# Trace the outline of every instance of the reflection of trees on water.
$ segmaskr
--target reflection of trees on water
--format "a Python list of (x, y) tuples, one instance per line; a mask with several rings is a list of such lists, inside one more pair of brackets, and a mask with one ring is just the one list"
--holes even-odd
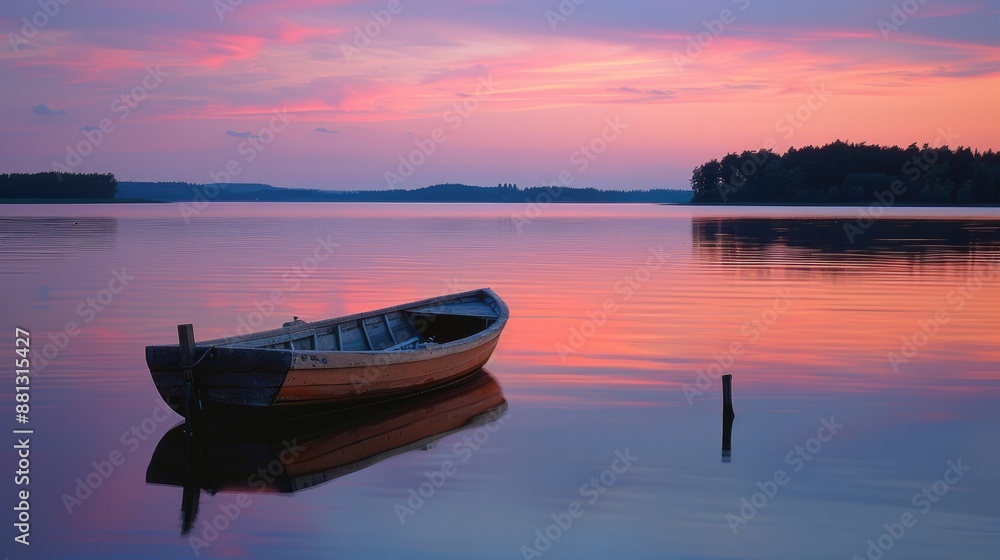
[(980, 220), (924, 220), (890, 219), (876, 221), (859, 234), (849, 235), (844, 226), (858, 227), (857, 220), (832, 219), (750, 218), (693, 218), (692, 223), (693, 254), (700, 261), (738, 267), (741, 276), (770, 277), (780, 270), (782, 275), (788, 277), (821, 275), (832, 276), (880, 271), (897, 264), (910, 269), (932, 267), (956, 275), (965, 275), (968, 271), (1000, 258), (1000, 221)]

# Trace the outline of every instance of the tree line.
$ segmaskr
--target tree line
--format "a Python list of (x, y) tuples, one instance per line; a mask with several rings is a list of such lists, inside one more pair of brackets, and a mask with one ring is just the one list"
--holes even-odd
[(0, 199), (50, 199), (73, 200), (99, 200), (114, 199), (117, 191), (117, 180), (113, 174), (44, 172), (31, 174), (21, 173), (0, 174)]
[(798, 149), (790, 148), (783, 156), (766, 149), (728, 154), (721, 159), (714, 159), (695, 168), (691, 177), (692, 203), (790, 203), (813, 204), (867, 204), (871, 202), (938, 205), (963, 204), (1000, 204), (1000, 153), (990, 150), (983, 152), (962, 146), (954, 150), (947, 146), (935, 148), (913, 144), (905, 148), (838, 141), (819, 147), (809, 146)]

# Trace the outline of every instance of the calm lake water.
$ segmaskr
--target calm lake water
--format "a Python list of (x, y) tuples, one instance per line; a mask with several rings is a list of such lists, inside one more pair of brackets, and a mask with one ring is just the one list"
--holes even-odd
[[(1000, 443), (1000, 331), (1000, 211), (892, 209), (871, 225), (845, 209), (760, 208), (733, 209), (656, 206), (558, 206), (527, 214), (525, 205), (219, 204), (185, 221), (177, 205), (0, 206), (0, 303), (6, 336), (0, 337), (0, 357), (14, 359), (14, 327), (30, 330), (34, 361), (30, 397), (30, 548), (14, 543), (15, 485), (7, 476), (4, 554), (16, 558), (430, 558), (831, 558), (995, 558), (1000, 536)], [(302, 491), (286, 493), (255, 487), (199, 493), (200, 507), (189, 536), (181, 537), (182, 487), (169, 482), (190, 476), (192, 460), (223, 477), (230, 457), (308, 436), (302, 427), (260, 440), (222, 441), (194, 461), (168, 444), (180, 417), (163, 412), (144, 361), (144, 345), (175, 342), (177, 323), (193, 323), (199, 340), (232, 334), (245, 323), (272, 329), (293, 316), (315, 320), (489, 285), (508, 302), (513, 314), (488, 369), (502, 389), (507, 415)], [(722, 370), (735, 374), (735, 411), (730, 458), (722, 457), (721, 381)], [(361, 433), (369, 424), (350, 428), (311, 426), (321, 440)], [(9, 367), (0, 391), (14, 429), (14, 378)], [(11, 434), (0, 459), (10, 475), (17, 465)]]

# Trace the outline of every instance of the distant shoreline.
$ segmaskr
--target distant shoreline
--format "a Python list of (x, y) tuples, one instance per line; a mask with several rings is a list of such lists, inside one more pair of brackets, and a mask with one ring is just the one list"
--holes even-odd
[[(461, 200), (447, 201), (395, 201), (349, 200), (345, 201), (327, 200), (232, 200), (228, 199), (202, 202), (211, 204), (220, 203), (276, 204), (294, 204), (298, 203), (317, 204), (408, 204), (413, 205), (436, 204), (511, 204), (524, 205), (531, 201), (467, 201)], [(63, 205), (78, 204), (82, 205), (105, 204), (189, 204), (192, 201), (174, 201), (131, 199), (87, 199), (83, 200), (69, 199), (62, 200), (50, 199), (0, 199), (0, 205), (46, 204)], [(699, 205), (687, 202), (625, 201), (555, 201), (550, 204), (568, 205), (627, 204), (660, 205)]]
[(118, 183), (117, 197), (135, 199), (143, 199), (194, 204), (209, 202), (302, 202), (307, 203), (330, 202), (447, 203), (503, 203), (536, 204), (543, 207), (554, 203), (667, 203), (690, 202), (693, 193), (689, 190), (671, 189), (627, 190), (602, 190), (591, 188), (552, 186), (540, 186), (520, 188), (515, 184), (504, 183), (488, 187), (452, 183), (433, 185), (415, 189), (332, 191), (314, 189), (286, 188), (254, 183), (196, 184), (177, 182), (144, 183), (123, 181)]
[[(567, 205), (632, 204), (726, 208), (755, 207), (784, 207), (843, 208), (848, 209), (869, 208), (872, 204), (864, 203), (806, 203), (784, 202), (741, 202), (737, 203), (693, 202), (619, 201), (553, 201), (549, 204)], [(456, 200), (422, 201), (360, 200), (248, 200), (226, 199), (199, 202), (206, 203), (293, 204), (297, 203), (318, 204), (403, 204), (414, 205), (437, 204), (530, 204), (532, 201), (478, 201)], [(184, 204), (192, 201), (171, 201), (129, 198), (131, 199), (0, 199), (0, 205), (86, 205), (109, 204)], [(992, 203), (964, 204), (923, 204), (910, 202), (894, 204), (893, 208), (1000, 208), (1000, 204)]]
[[(828, 199), (766, 201), (741, 199), (715, 200), (701, 198), (697, 189), (604, 190), (586, 187), (542, 186), (519, 188), (516, 184), (504, 183), (489, 187), (460, 184), (440, 184), (415, 189), (334, 191), (315, 189), (287, 188), (258, 183), (197, 184), (182, 182), (146, 182), (116, 181), (113, 174), (71, 174), (39, 173), (0, 175), (6, 182), (0, 196), (0, 204), (33, 205), (155, 204), (171, 203), (201, 206), (212, 202), (279, 203), (498, 204), (532, 205), (542, 208), (555, 204), (641, 204), (728, 208), (751, 207), (801, 207), (859, 209), (873, 208), (871, 215), (886, 207), (917, 208), (999, 208), (1000, 202), (991, 200), (908, 200), (893, 196), (885, 201)], [(71, 198), (63, 195), (77, 193), (90, 196)], [(37, 194), (39, 196), (17, 197), (18, 194)]]
[[(726, 203), (700, 202), (609, 201), (554, 201), (549, 204), (566, 205), (598, 205), (602, 204), (625, 205), (630, 204), (716, 208), (763, 207), (784, 207), (843, 208), (848, 209), (869, 208), (872, 204), (828, 203), (756, 202)], [(213, 200), (200, 203), (293, 204), (297, 203), (316, 204), (403, 204), (414, 205), (437, 204), (530, 204), (532, 201), (465, 201), (461, 200), (449, 201), (347, 201), (325, 200)], [(169, 201), (145, 199), (0, 199), (0, 205), (87, 205), (110, 204), (189, 204), (192, 201)], [(934, 204), (901, 203), (891, 206), (895, 208), (995, 208), (1000, 209), (1000, 204), (990, 203), (968, 204)]]
[(84, 204), (100, 202), (173, 202), (199, 205), (209, 202), (379, 202), (402, 203), (532, 203), (542, 207), (555, 203), (674, 203), (691, 201), (692, 191), (679, 189), (601, 190), (589, 187), (539, 186), (520, 188), (515, 184), (503, 183), (487, 187), (453, 183), (432, 185), (414, 189), (366, 190), (351, 190), (343, 191), (280, 187), (259, 183), (220, 183), (198, 184), (183, 182), (150, 182), (118, 181), (112, 173), (92, 174), (43, 172), (39, 173), (0, 174), (0, 203), (41, 203)]
[(66, 205), (71, 204), (89, 205), (98, 204), (134, 204), (138, 203), (151, 204), (161, 204), (165, 203), (164, 201), (141, 199), (119, 199), (115, 198), (109, 199), (36, 199), (27, 198), (23, 199), (0, 199), (0, 205), (7, 204), (14, 205), (37, 204), (62, 204)]

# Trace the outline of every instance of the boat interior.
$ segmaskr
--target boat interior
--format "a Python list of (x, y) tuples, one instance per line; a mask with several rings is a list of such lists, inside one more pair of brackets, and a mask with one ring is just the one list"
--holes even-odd
[(285, 324), (292, 332), (260, 339), (251, 339), (235, 345), (275, 349), (337, 351), (397, 351), (424, 348), (463, 339), (481, 332), (499, 320), (499, 311), (494, 301), (475, 296), (459, 298), (382, 313), (376, 313), (345, 321), (334, 319), (311, 324), (296, 320)]

